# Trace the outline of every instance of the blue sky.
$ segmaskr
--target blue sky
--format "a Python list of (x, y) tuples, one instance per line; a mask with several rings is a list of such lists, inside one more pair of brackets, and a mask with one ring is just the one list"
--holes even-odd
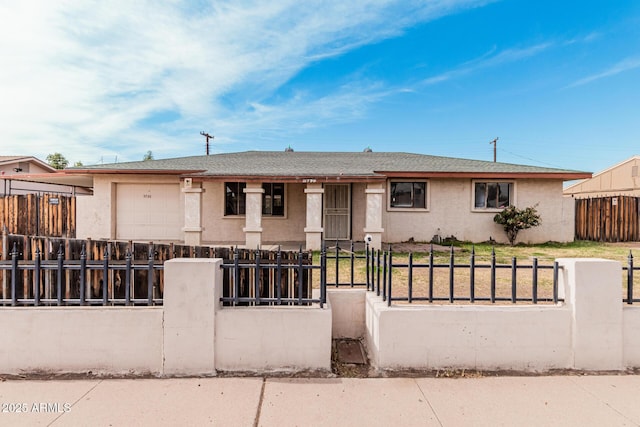
[(488, 143), (498, 136), (498, 161), (598, 172), (640, 152), (640, 1), (484, 1), (468, 0), (400, 1), (179, 1), (153, 2), (121, 0), (98, 2), (72, 0), (0, 2), (0, 135), (3, 155), (34, 155), (43, 159), (51, 152), (61, 152), (69, 161), (90, 164), (140, 160), (149, 149), (158, 158), (205, 154), (203, 131), (216, 135), (211, 151), (282, 150), (289, 145), (298, 151), (360, 151), (369, 146), (375, 151), (403, 151), (492, 161), (493, 147)]

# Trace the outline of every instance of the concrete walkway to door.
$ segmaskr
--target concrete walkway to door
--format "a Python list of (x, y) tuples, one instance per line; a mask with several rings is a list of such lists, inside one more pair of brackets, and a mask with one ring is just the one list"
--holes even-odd
[(24, 380), (5, 380), (0, 382), (0, 425), (23, 426), (127, 426), (131, 425), (168, 426), (391, 426), (493, 426), (497, 425), (540, 426), (640, 426), (640, 375), (570, 375), (565, 376), (483, 377), (467, 378), (227, 378), (138, 379)]

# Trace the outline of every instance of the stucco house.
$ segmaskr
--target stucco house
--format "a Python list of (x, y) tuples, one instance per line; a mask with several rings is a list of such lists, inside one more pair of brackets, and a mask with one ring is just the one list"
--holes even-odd
[(572, 196), (576, 198), (588, 198), (612, 196), (640, 196), (640, 156), (636, 155), (629, 158), (594, 175), (590, 178), (583, 180), (571, 185), (564, 189), (564, 194), (568, 196)]
[(382, 242), (429, 241), (436, 235), (453, 236), (460, 240), (485, 241), (491, 238), (506, 242), (504, 231), (492, 221), (494, 214), (510, 204), (522, 207), (536, 205), (543, 221), (540, 227), (523, 232), (518, 240), (527, 242), (572, 241), (574, 234), (574, 204), (562, 198), (563, 181), (591, 177), (590, 173), (530, 166), (395, 152), (298, 152), (287, 150), (282, 152), (254, 151), (102, 165), (65, 170), (66, 174), (93, 178), (94, 195), (77, 200), (77, 237), (185, 242), (190, 245), (205, 244), (238, 244), (253, 247), (292, 242), (302, 243), (308, 249), (320, 249), (323, 240), (362, 240), (369, 235), (373, 246), (379, 248)]

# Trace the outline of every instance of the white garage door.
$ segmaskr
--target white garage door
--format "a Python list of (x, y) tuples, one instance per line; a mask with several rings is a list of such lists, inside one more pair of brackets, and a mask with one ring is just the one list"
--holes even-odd
[(178, 184), (118, 184), (116, 190), (117, 197), (116, 208), (116, 238), (124, 240), (182, 240), (182, 222), (180, 206), (180, 188)]

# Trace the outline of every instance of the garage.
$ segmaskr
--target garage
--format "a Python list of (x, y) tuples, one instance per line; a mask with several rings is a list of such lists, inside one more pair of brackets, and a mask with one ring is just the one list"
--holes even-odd
[(176, 202), (180, 199), (180, 184), (117, 184), (116, 191), (116, 238), (123, 240), (182, 240), (182, 225), (181, 204)]

